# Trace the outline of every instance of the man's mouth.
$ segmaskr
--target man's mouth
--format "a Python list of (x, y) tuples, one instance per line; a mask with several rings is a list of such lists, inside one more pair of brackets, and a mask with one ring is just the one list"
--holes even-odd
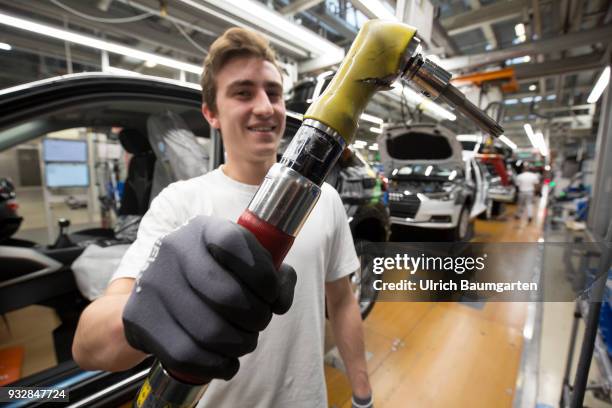
[(247, 127), (248, 130), (258, 132), (271, 132), (275, 130), (276, 128), (276, 126), (257, 126), (253, 127)]

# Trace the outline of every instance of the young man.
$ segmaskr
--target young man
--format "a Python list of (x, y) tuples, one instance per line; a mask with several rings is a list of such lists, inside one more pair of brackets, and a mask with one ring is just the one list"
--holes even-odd
[(165, 368), (195, 383), (214, 378), (199, 405), (207, 407), (327, 407), (323, 362), (325, 302), (336, 342), (345, 364), (357, 406), (371, 407), (371, 393), (365, 360), (361, 317), (347, 276), (359, 267), (341, 200), (334, 189), (324, 183), (321, 196), (278, 272), (272, 265), (269, 256), (250, 233), (235, 223), (276, 159), (277, 149), (285, 127), (285, 110), (282, 95), (282, 76), (267, 42), (259, 34), (234, 27), (213, 43), (205, 62), (203, 80), (203, 114), (211, 126), (220, 130), (227, 156), (226, 164), (205, 175), (170, 185), (156, 197), (141, 222), (137, 239), (125, 255), (104, 296), (94, 302), (83, 312), (74, 341), (73, 354), (78, 364), (87, 369), (122, 370), (134, 366), (150, 352), (159, 358)]
[(522, 218), (525, 208), (527, 213), (528, 223), (532, 223), (533, 213), (533, 200), (536, 187), (540, 181), (539, 175), (530, 171), (524, 164), (521, 173), (517, 176), (516, 183), (519, 191), (518, 204), (518, 209), (515, 218), (518, 219)]

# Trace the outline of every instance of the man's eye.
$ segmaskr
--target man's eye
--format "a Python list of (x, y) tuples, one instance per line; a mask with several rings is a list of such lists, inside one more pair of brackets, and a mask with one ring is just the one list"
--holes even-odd
[(234, 94), (241, 97), (248, 97), (250, 96), (250, 92), (246, 90), (241, 90), (243, 91), (238, 91)]

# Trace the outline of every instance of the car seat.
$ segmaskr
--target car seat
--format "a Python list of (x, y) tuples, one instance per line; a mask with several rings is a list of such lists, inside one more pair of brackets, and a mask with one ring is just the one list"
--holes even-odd
[[(119, 141), (124, 150), (133, 155), (128, 165), (127, 177), (125, 181), (124, 191), (117, 214), (118, 218), (117, 225), (121, 230), (126, 219), (133, 225), (133, 217), (142, 217), (148, 209), (150, 201), (154, 167), (156, 159), (153, 151), (146, 136), (136, 129), (126, 128), (119, 133)], [(70, 240), (76, 244), (99, 240), (111, 241), (116, 239), (116, 230), (108, 228), (91, 228), (77, 231), (69, 235)]]
[(147, 129), (149, 141), (157, 158), (155, 165), (151, 196), (155, 197), (161, 190), (174, 181), (184, 180), (201, 175), (207, 172), (209, 168), (210, 156), (206, 148), (197, 141), (195, 135), (179, 115), (170, 111), (160, 114), (150, 116), (147, 122)]
[(118, 212), (118, 216), (125, 215), (144, 215), (148, 208), (151, 197), (151, 193), (154, 169), (156, 158), (148, 139), (139, 130), (127, 128), (121, 131), (119, 135), (119, 140), (124, 150), (133, 155), (128, 166), (128, 171), (123, 194)]

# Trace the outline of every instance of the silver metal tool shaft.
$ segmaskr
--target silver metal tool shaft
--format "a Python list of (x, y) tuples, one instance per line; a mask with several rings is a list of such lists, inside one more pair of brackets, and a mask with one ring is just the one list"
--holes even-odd
[(410, 59), (407, 67), (402, 76), (409, 84), (425, 95), (435, 100), (440, 99), (459, 111), (475, 123), (482, 131), (495, 137), (501, 136), (505, 130), (494, 120), (487, 115), (479, 108), (468, 100), (457, 88), (450, 84), (451, 74), (430, 60), (424, 57), (416, 50), (414, 55)]

